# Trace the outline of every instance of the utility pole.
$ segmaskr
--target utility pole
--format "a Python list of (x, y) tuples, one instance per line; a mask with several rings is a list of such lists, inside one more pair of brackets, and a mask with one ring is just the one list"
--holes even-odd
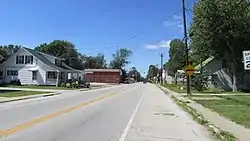
[[(182, 6), (183, 18), (184, 34), (185, 49), (186, 53), (186, 66), (189, 65), (189, 58), (188, 51), (189, 53), (188, 45), (187, 41), (188, 41), (187, 31), (186, 22), (186, 14), (185, 10), (186, 12), (185, 4), (185, 0), (182, 0)], [(187, 94), (190, 95), (191, 93), (191, 87), (190, 76), (186, 75), (187, 79)]]
[(161, 60), (161, 66), (160, 77), (161, 85), (163, 85), (163, 78), (162, 74), (163, 72), (163, 53), (160, 54)]

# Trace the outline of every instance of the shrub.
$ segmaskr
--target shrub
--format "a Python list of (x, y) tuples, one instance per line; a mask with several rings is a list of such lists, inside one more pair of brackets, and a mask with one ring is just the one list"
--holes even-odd
[(71, 87), (71, 84), (70, 83), (66, 83), (66, 87), (69, 88)]

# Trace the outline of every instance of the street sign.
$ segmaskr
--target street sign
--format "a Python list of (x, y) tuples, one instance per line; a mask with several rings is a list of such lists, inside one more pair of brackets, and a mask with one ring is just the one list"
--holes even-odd
[(243, 51), (243, 55), (244, 65), (244, 69), (246, 70), (250, 70), (250, 51)]
[(188, 76), (190, 76), (194, 74), (195, 70), (195, 69), (192, 65), (188, 64), (190, 65), (186, 66), (185, 71)]

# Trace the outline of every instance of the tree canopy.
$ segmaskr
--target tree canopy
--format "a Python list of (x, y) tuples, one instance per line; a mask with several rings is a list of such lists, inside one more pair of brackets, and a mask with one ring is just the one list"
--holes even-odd
[(119, 49), (115, 52), (117, 53), (112, 54), (113, 58), (110, 62), (109, 66), (111, 67), (109, 68), (117, 69), (121, 69), (125, 67), (126, 65), (130, 63), (130, 61), (128, 60), (131, 55), (132, 55), (132, 51), (128, 50), (130, 49), (124, 48), (120, 48), (122, 49)]
[(158, 76), (159, 71), (158, 67), (155, 66), (157, 65), (150, 65), (148, 71), (147, 76), (146, 76), (148, 80), (152, 80), (153, 78)]
[(107, 66), (105, 58), (103, 54), (97, 54), (97, 56), (90, 56), (82, 55), (81, 58), (82, 64), (84, 69), (102, 69), (107, 68)]
[(128, 73), (128, 77), (132, 78), (136, 81), (139, 82), (141, 78), (141, 76), (140, 72), (137, 71), (136, 67), (132, 67), (129, 71)]
[(236, 80), (237, 64), (241, 64), (242, 58), (242, 51), (250, 47), (250, 16), (249, 9), (245, 6), (249, 5), (247, 1), (235, 0), (199, 0), (194, 6), (194, 12), (193, 21), (190, 28), (190, 33), (192, 33), (191, 40), (191, 46), (193, 51), (199, 53), (202, 51), (206, 53), (201, 54), (199, 55), (212, 55), (218, 58), (226, 60), (231, 63), (229, 65), (230, 70), (233, 75), (233, 80), (234, 90), (236, 90)]
[(166, 67), (169, 72), (170, 75), (174, 75), (175, 72), (180, 69), (182, 70), (184, 67), (186, 62), (185, 53), (185, 46), (183, 42), (181, 42), (183, 41), (179, 39), (176, 39), (172, 40), (170, 44), (169, 55), (169, 59), (164, 66), (165, 67)]
[(10, 44), (11, 45), (1, 45), (0, 48), (0, 63), (1, 63), (7, 59), (19, 50), (22, 46), (18, 45), (14, 45)]

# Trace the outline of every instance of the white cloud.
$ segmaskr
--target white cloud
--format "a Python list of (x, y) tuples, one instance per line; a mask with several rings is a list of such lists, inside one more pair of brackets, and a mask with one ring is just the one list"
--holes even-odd
[(183, 28), (182, 17), (177, 15), (173, 15), (171, 19), (167, 21), (165, 21), (163, 22), (164, 26), (168, 27), (173, 26), (180, 28)]
[(164, 40), (162, 41), (158, 42), (160, 43), (153, 44), (149, 44), (145, 45), (145, 48), (148, 49), (154, 49), (165, 48), (169, 48), (170, 46), (170, 44), (171, 40), (165, 40), (167, 41)]
[(165, 21), (163, 22), (165, 26), (175, 26), (179, 24), (179, 22), (177, 21)]
[(173, 15), (173, 19), (177, 20), (181, 20), (183, 18), (181, 16), (177, 15)]

